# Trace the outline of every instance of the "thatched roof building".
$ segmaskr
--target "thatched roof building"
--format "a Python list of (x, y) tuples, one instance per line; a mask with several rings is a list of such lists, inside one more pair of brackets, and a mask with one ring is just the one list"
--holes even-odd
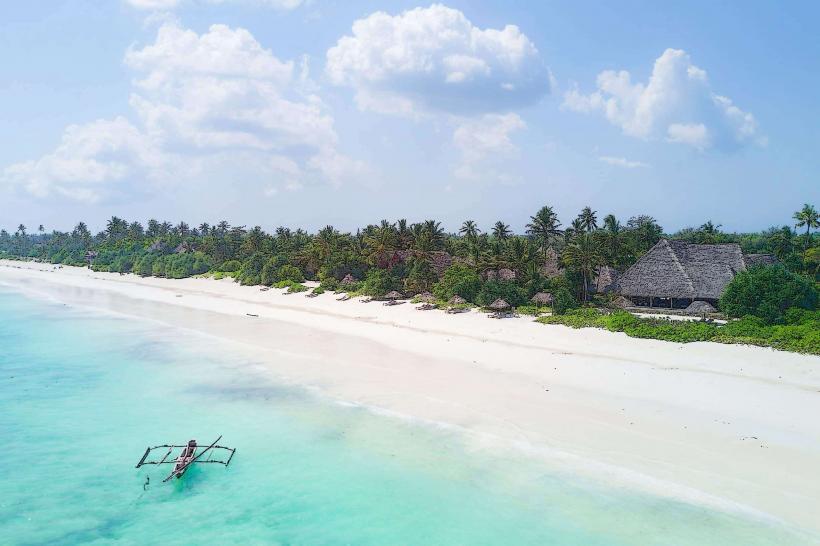
[(351, 285), (356, 283), (356, 281), (354, 277), (349, 273), (340, 281), (341, 286), (342, 285)]
[(516, 276), (516, 272), (514, 270), (507, 268), (503, 268), (496, 270), (488, 270), (484, 273), (486, 280), (491, 281), (500, 281), (509, 282), (515, 280)]
[(595, 278), (593, 280), (592, 292), (593, 291), (598, 294), (605, 294), (613, 291), (616, 287), (619, 274), (615, 268), (608, 266), (602, 266), (597, 269)]
[(399, 292), (394, 290), (389, 292), (384, 295), (384, 298), (390, 300), (400, 299), (403, 298), (403, 294)]
[(530, 300), (537, 305), (541, 306), (546, 305), (551, 305), (555, 299), (551, 293), (537, 292)]
[(448, 304), (453, 305), (462, 305), (468, 303), (467, 300), (462, 297), (458, 295), (454, 295), (448, 302)]
[(560, 257), (553, 247), (550, 246), (545, 250), (546, 258), (540, 269), (541, 274), (548, 278), (558, 277), (562, 275), (564, 271), (560, 264)]
[[(637, 305), (684, 308), (697, 299), (716, 304), (728, 283), (739, 273), (748, 269), (747, 261), (738, 244), (694, 244), (681, 241), (663, 239), (654, 246), (619, 278), (615, 288), (618, 293), (629, 298)], [(750, 261), (763, 261), (760, 257)]]

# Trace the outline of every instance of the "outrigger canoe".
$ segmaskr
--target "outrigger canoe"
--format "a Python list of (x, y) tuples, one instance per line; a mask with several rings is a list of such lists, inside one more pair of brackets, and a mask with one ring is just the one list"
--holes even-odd
[[(173, 470), (162, 482), (166, 482), (174, 478), (181, 478), (191, 465), (202, 463), (214, 463), (228, 466), (235, 453), (236, 449), (218, 445), (217, 444), (222, 437), (221, 434), (213, 443), (201, 450), (195, 440), (190, 440), (184, 445), (173, 444), (175, 445), (165, 444), (147, 448), (143, 456), (137, 464), (136, 468), (150, 464), (173, 464)], [(149, 460), (152, 453), (156, 450), (166, 450), (164, 454), (159, 460)], [(214, 459), (213, 455), (221, 450), (229, 453), (226, 459)], [(175, 459), (170, 458), (175, 448), (184, 448)], [(205, 454), (209, 454), (207, 458), (203, 459)]]

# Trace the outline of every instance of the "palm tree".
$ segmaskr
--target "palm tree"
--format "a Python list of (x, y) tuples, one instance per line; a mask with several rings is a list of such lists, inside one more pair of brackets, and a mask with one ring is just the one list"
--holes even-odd
[(603, 226), (607, 248), (607, 262), (617, 268), (620, 263), (620, 253), (622, 238), (622, 227), (620, 223), (613, 214), (605, 215)]
[(459, 231), (460, 234), (464, 236), (469, 241), (474, 241), (477, 237), (481, 230), (477, 226), (477, 224), (472, 220), (466, 220), (462, 225)]
[(38, 232), (42, 235), (44, 233), (45, 229), (43, 225), (44, 224), (39, 224), (38, 228)]
[(539, 240), (542, 251), (544, 255), (544, 261), (547, 257), (546, 252), (551, 238), (561, 233), (558, 228), (561, 224), (558, 220), (557, 215), (550, 206), (544, 206), (535, 215), (530, 218), (531, 222), (526, 225), (528, 234)]
[(124, 220), (113, 215), (110, 220), (108, 220), (105, 231), (108, 238), (116, 240), (125, 236), (127, 231), (128, 223)]
[(589, 281), (593, 276), (597, 267), (601, 265), (603, 261), (593, 237), (592, 233), (581, 233), (576, 235), (563, 251), (563, 258), (567, 265), (581, 272), (583, 277), (583, 300), (587, 302)]
[(21, 223), (21, 224), (18, 225), (17, 232), (19, 235), (24, 237), (26, 234), (26, 226)]
[(589, 232), (594, 230), (598, 228), (597, 221), (597, 211), (593, 211), (590, 206), (585, 206), (582, 210), (578, 217), (584, 229)]
[(806, 226), (805, 245), (804, 249), (807, 249), (811, 240), (811, 230), (820, 228), (820, 216), (814, 206), (806, 203), (800, 211), (794, 213), (793, 218), (796, 221), (795, 228)]
[(493, 235), (500, 240), (503, 241), (509, 238), (512, 233), (509, 225), (504, 223), (501, 221), (497, 221), (493, 227)]
[(711, 220), (707, 220), (707, 222), (703, 224), (698, 228), (699, 242), (702, 243), (715, 243), (720, 232), (719, 228), (723, 226), (720, 224), (715, 225)]

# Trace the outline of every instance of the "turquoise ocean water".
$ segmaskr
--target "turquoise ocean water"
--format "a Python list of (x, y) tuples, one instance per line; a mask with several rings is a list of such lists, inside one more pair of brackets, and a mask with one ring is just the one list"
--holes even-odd
[[(262, 375), (257, 364), (231, 351), (230, 344), (148, 322), (102, 315), (25, 297), (0, 286), (0, 545), (122, 544), (499, 545), (532, 544), (601, 546), (620, 545), (777, 545), (810, 544), (809, 540), (777, 525), (623, 489), (608, 489), (585, 480), (553, 474), (539, 462), (469, 449), (455, 433), (374, 414), (363, 409), (336, 404), (296, 388), (280, 385)], [(147, 445), (183, 442), (192, 437), (207, 444), (219, 435), (238, 451), (230, 467), (203, 464), (172, 483), (160, 483), (168, 467), (133, 468)], [(147, 475), (151, 486), (142, 490)]]

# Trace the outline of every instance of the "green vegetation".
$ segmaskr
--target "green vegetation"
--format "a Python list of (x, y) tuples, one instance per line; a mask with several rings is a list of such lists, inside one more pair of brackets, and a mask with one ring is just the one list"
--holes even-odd
[(813, 340), (802, 331), (810, 326), (789, 322), (794, 307), (814, 311), (817, 305), (816, 283), (820, 280), (820, 249), (814, 232), (820, 225), (815, 207), (806, 205), (794, 215), (794, 226), (775, 227), (760, 233), (725, 233), (712, 221), (668, 235), (651, 215), (637, 215), (622, 222), (608, 214), (599, 222), (597, 212), (587, 206), (565, 227), (552, 206), (543, 206), (527, 221), (521, 219), (517, 225), (526, 225), (524, 234), (516, 234), (510, 224), (498, 220), (486, 233), (473, 220), (464, 221), (457, 233), (447, 234), (435, 219), (416, 223), (383, 221), (346, 234), (328, 225), (314, 234), (282, 227), (268, 234), (260, 227), (231, 226), (227, 221), (191, 227), (183, 221), (175, 225), (151, 219), (144, 225), (112, 216), (102, 231), (94, 235), (82, 221), (70, 232), (36, 230), (32, 234), (21, 224), (13, 234), (0, 229), (0, 256), (88, 267), (100, 271), (178, 278), (207, 274), (219, 279), (230, 277), (243, 284), (277, 286), (292, 292), (305, 291), (304, 280), (320, 282), (315, 292), (336, 291), (379, 297), (394, 289), (410, 296), (429, 290), (443, 303), (457, 295), (469, 302), (465, 306), (486, 306), (501, 297), (524, 313), (537, 312), (529, 305), (534, 294), (547, 291), (553, 295), (551, 320), (575, 324), (590, 319), (581, 308), (602, 296), (591, 294), (590, 284), (598, 267), (606, 264), (623, 272), (664, 236), (696, 243), (738, 242), (745, 253), (772, 253), (782, 266), (757, 269), (736, 276), (720, 303), (729, 316), (750, 317), (720, 328), (709, 325), (653, 323), (627, 324), (621, 315), (607, 316), (607, 321), (620, 320), (630, 335), (678, 340), (709, 339), (740, 339), (783, 347), (796, 347)]
[(683, 343), (702, 341), (736, 344), (746, 344), (771, 347), (782, 350), (820, 355), (820, 311), (810, 311), (794, 308), (784, 315), (784, 323), (779, 325), (768, 324), (761, 318), (750, 316), (721, 325), (709, 322), (697, 321), (676, 321), (668, 319), (640, 318), (624, 311), (617, 311), (610, 314), (603, 313), (595, 309), (587, 308), (572, 310), (561, 316), (546, 316), (535, 319), (542, 324), (559, 324), (575, 328), (601, 328), (616, 332), (622, 332), (631, 337), (655, 339)]
[(787, 270), (780, 265), (770, 267), (756, 267), (738, 274), (729, 284), (720, 300), (720, 309), (730, 317), (742, 317), (748, 315), (759, 317), (769, 324), (782, 323), (786, 312), (792, 308), (812, 310), (816, 308), (818, 301), (818, 292), (809, 280)]

